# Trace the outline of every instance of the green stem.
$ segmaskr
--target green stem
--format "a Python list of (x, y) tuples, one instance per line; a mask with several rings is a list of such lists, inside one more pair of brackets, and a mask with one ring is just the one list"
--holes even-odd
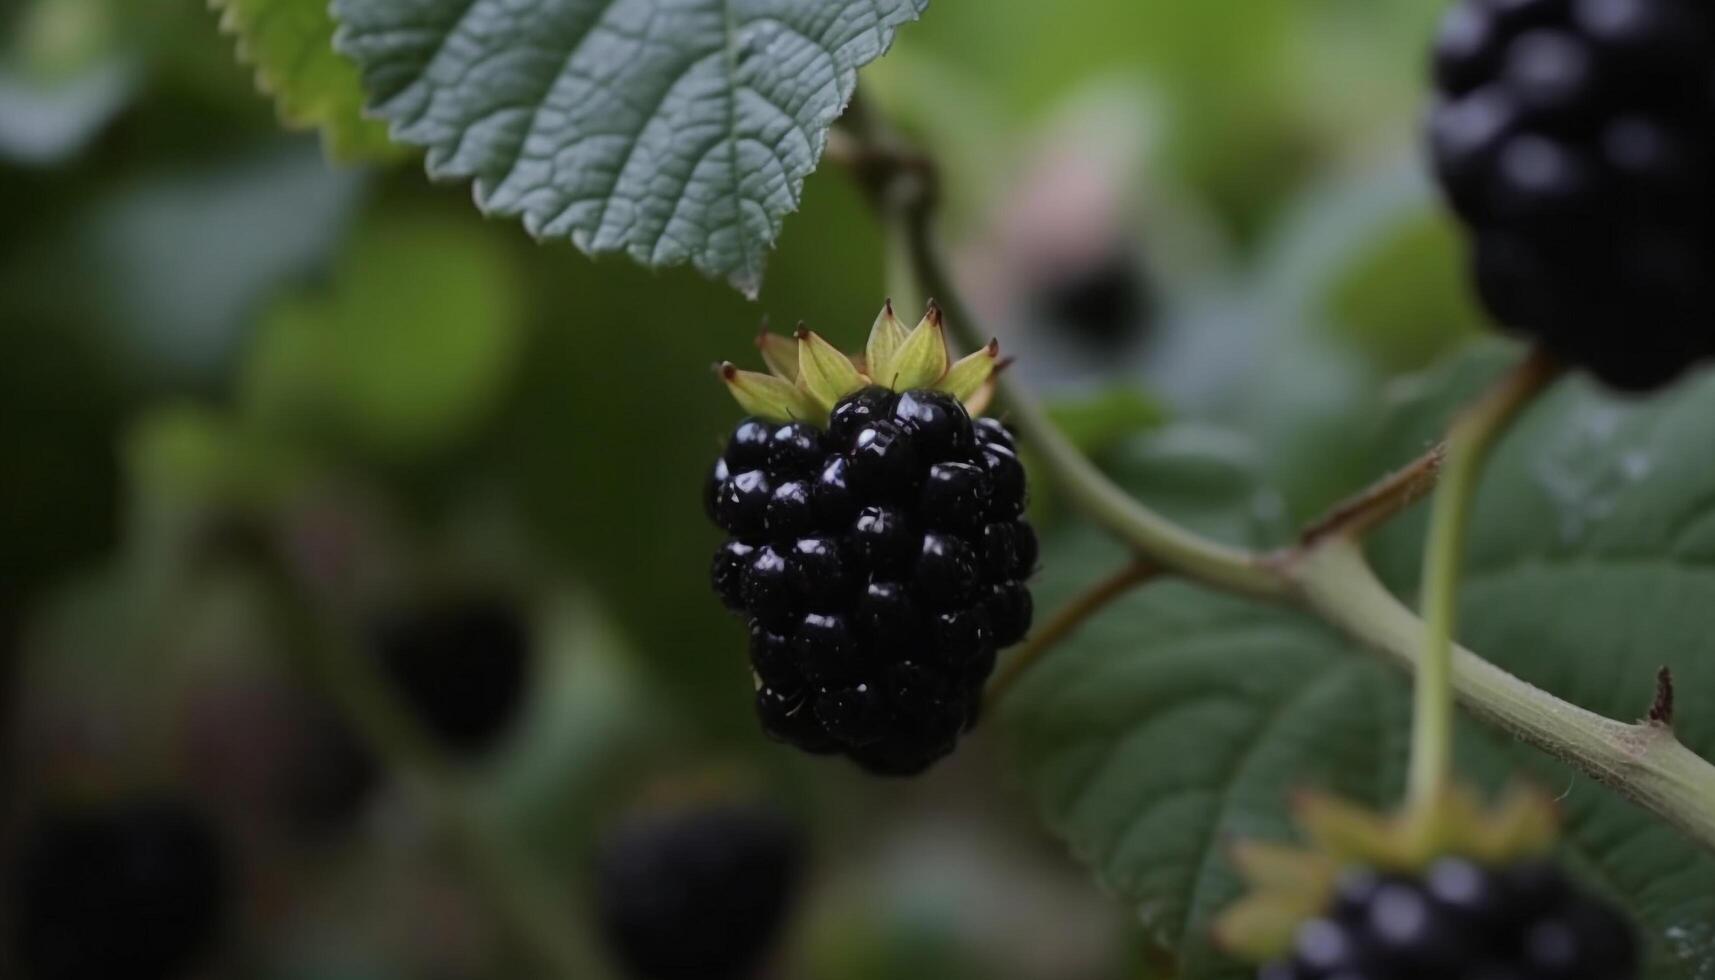
[(1424, 559), (1424, 652), (1416, 667), (1415, 708), (1408, 793), (1411, 804), (1430, 806), (1443, 797), (1453, 776), (1452, 755), (1453, 697), (1451, 683), (1453, 641), (1456, 623), (1459, 577), (1471, 507), (1484, 461), (1492, 447), (1521, 409), (1561, 372), (1545, 354), (1534, 354), (1456, 420), (1448, 437), (1440, 484), (1435, 494)]
[[(1653, 812), (1708, 849), (1715, 850), (1715, 767), (1677, 741), (1670, 726), (1653, 720), (1630, 724), (1613, 720), (1567, 702), (1499, 668), (1466, 649), (1453, 644), (1447, 670), (1451, 688), (1474, 714), (1604, 783)], [(1428, 627), (1386, 589), (1369, 567), (1356, 540), (1339, 537), (1303, 554), (1293, 568), (1307, 607), (1356, 640), (1407, 669), (1415, 669), (1428, 648)]]
[(453, 767), (447, 764), (434, 742), (394, 694), (370, 660), (288, 570), (284, 559), (269, 558), (265, 571), (273, 594), (280, 597), (290, 631), (288, 645), (301, 669), (322, 688), (389, 770), (410, 789), (447, 839), (456, 846), (468, 874), (482, 888), (516, 942), (538, 961), (545, 975), (571, 980), (588, 980), (608, 975), (594, 954), (595, 944), (582, 934), (588, 916), (565, 894), (547, 883), (501, 828), (474, 806)]

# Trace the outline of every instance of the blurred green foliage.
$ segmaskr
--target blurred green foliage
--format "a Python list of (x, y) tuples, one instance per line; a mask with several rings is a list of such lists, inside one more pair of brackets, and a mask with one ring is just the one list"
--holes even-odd
[[(239, 562), (198, 558), (234, 517), (327, 535), (380, 578), (476, 566), (525, 582), (549, 669), (505, 757), (469, 776), (486, 808), (519, 832), (569, 893), (578, 889), (591, 836), (654, 780), (708, 767), (741, 771), (815, 820), (822, 866), (788, 956), (789, 975), (849, 979), (921, 976), (1066, 977), (1029, 955), (1062, 934), (1081, 939), (1080, 978), (1153, 976), (1136, 928), (1089, 889), (996, 778), (982, 738), (924, 783), (880, 786), (763, 743), (751, 722), (743, 629), (708, 595), (707, 558), (717, 539), (699, 508), (703, 475), (738, 413), (710, 371), (723, 358), (755, 366), (753, 336), (764, 317), (780, 330), (802, 320), (844, 346), (858, 346), (886, 292), (882, 238), (858, 189), (836, 168), (812, 176), (755, 303), (688, 271), (648, 272), (621, 258), (596, 261), (479, 217), (465, 189), (431, 186), (409, 155), (362, 166), (330, 163), (316, 134), (281, 132), (281, 108), (256, 88), (258, 69), (296, 124), (341, 120), (328, 144), (369, 159), (375, 127), (350, 129), (348, 77), (309, 46), (310, 75), (275, 66), (304, 37), (326, 30), (308, 5), (279, 20), (293, 35), (255, 37), (270, 5), (233, 0), (253, 65), (202, 0), (23, 0), (0, 19), (0, 291), (0, 580), (30, 668), (9, 694), (10, 775), (33, 800), (67, 777), (42, 746), (76, 718), (107, 717), (120, 735), (90, 750), (127, 779), (173, 780), (172, 721), (213, 676), (273, 665), (285, 640), (268, 586)], [(1165, 284), (1162, 317), (1146, 350), (1065, 391), (1057, 417), (1106, 465), (1216, 534), (1277, 533), (1373, 475), (1374, 455), (1345, 434), (1399, 376), (1463, 344), (1476, 322), (1459, 284), (1457, 243), (1414, 173), (1422, 48), (1435, 10), (1413, 0), (1069, 0), (1056, 4), (939, 0), (864, 77), (870, 96), (948, 161), (956, 242), (983, 237), (1056, 126), (1094, 92), (1123, 91), (1145, 142), (1123, 190), (1144, 199), (1137, 236)], [(314, 854), (278, 845), (258, 860), (277, 904), (250, 910), (247, 975), (303, 978), (427, 976), (434, 957), (507, 976), (492, 923), (390, 796), (355, 842)], [(893, 841), (946, 825), (988, 833), (994, 875), (931, 902), (874, 867)], [(1035, 511), (1052, 528), (1060, 518), (1046, 486)], [(465, 924), (427, 938), (410, 920)], [(144, 698), (132, 688), (145, 675), (163, 690)]]

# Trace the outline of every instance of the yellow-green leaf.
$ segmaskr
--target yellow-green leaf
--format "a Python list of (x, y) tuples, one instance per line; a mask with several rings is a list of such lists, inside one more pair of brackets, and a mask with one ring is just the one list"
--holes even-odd
[(407, 150), (390, 142), (385, 122), (365, 117), (362, 111), (364, 96), (357, 67), (333, 49), (335, 25), (325, 0), (211, 0), (211, 6), (221, 11), (220, 27), (237, 39), (237, 57), (255, 67), (258, 88), (275, 98), (282, 123), (294, 129), (320, 128), (328, 154), (341, 162), (394, 160), (403, 157)]
[(932, 305), (926, 315), (910, 333), (895, 353), (884, 374), (874, 375), (877, 382), (898, 392), (933, 385), (947, 373), (950, 359), (945, 339), (941, 311)]

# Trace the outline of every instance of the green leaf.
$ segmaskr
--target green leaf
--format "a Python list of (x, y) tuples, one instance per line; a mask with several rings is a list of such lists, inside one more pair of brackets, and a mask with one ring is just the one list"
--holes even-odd
[(489, 213), (521, 217), (532, 235), (570, 239), (590, 254), (623, 251), (650, 267), (690, 263), (754, 296), (759, 288), (765, 256), (824, 149), (828, 129), (852, 95), (856, 69), (885, 53), (898, 26), (918, 17), (928, 0), (692, 0), (666, 7), (646, 0), (335, 0), (339, 48), (357, 60), (374, 109), (391, 121), (394, 138), (428, 149), (427, 168), (435, 178), (474, 178), (478, 205)]
[(335, 25), (325, 0), (210, 0), (212, 6), (221, 11), (221, 29), (237, 37), (238, 58), (255, 66), (258, 88), (275, 97), (282, 122), (293, 128), (321, 130), (328, 153), (341, 162), (394, 159), (402, 154), (388, 139), (384, 123), (363, 116), (363, 92), (356, 67), (333, 49)]
[[(1028, 783), (1050, 825), (1112, 890), (1128, 899), (1186, 978), (1249, 976), (1206, 941), (1210, 918), (1235, 897), (1237, 884), (1219, 843), (1228, 834), (1284, 839), (1292, 834), (1283, 804), (1294, 787), (1320, 787), (1383, 807), (1399, 801), (1408, 735), (1408, 681), (1308, 617), (1167, 583), (1148, 587), (1097, 620), (1026, 678), (1003, 714)], [(1706, 464), (1715, 410), (1715, 379), (1706, 379), (1648, 403), (1618, 401), (1581, 382), (1568, 383), (1532, 411), (1496, 453), (1479, 497), (1462, 600), (1461, 639), (1506, 668), (1572, 702), (1623, 720), (1643, 713), (1657, 666), (1673, 665), (1684, 702), (1678, 735), (1706, 757), (1715, 753), (1715, 646), (1706, 617), (1715, 593), (1715, 471)], [(1565, 860), (1590, 886), (1613, 895), (1635, 913), (1651, 942), (1650, 979), (1699, 980), (1715, 972), (1715, 858), (1613, 792), (1499, 732), (1467, 719), (1460, 732), (1459, 764), (1466, 777), (1491, 787), (1520, 772), (1559, 796), (1565, 819)], [(1415, 386), (1372, 453), (1377, 473), (1418, 449), (1483, 377), (1461, 367)], [(1124, 557), (1117, 548), (1086, 535), (1054, 541), (1041, 590), (1047, 607)], [(1373, 542), (1378, 566), (1407, 601), (1415, 596), (1422, 514), (1415, 514)], [(1285, 534), (1233, 516), (1224, 525), (1196, 512), (1200, 524), (1240, 544), (1281, 544)], [(1142, 495), (1172, 511), (1208, 503), (1151, 492)], [(1255, 495), (1242, 495), (1234, 509), (1254, 508)]]

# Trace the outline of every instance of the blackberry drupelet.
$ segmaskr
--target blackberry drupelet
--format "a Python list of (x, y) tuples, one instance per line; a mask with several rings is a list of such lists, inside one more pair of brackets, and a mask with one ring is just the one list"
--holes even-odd
[(1419, 878), (1352, 870), (1343, 875), (1330, 910), (1298, 927), (1293, 955), (1261, 969), (1259, 980), (1571, 980), (1631, 980), (1639, 974), (1638, 949), (1629, 923), (1605, 903), (1584, 894), (1556, 867), (1543, 861), (1527, 861), (1492, 869), (1461, 858), (1441, 858)]
[(531, 659), (531, 638), (526, 613), (509, 599), (479, 593), (399, 608), (379, 618), (372, 637), (383, 670), (422, 724), (450, 749), (470, 757), (488, 752), (509, 729), (524, 702)]
[(637, 980), (751, 980), (774, 943), (800, 880), (803, 844), (795, 826), (775, 810), (759, 806), (728, 804), (638, 815), (619, 825), (599, 846), (594, 879), (602, 932), (617, 961)]
[(1665, 384), (1695, 362), (1715, 357), (1715, 106), (1715, 10), (1704, 0), (1461, 0), (1447, 16), (1434, 50), (1438, 101), (1427, 126), (1436, 170), (1446, 196), (1471, 233), (1478, 296), (1498, 320), (1620, 389), (1647, 390)]
[(877, 774), (915, 775), (951, 751), (974, 717), (984, 682), (993, 668), (997, 650), (1019, 641), (1031, 625), (1032, 603), (1025, 581), (1035, 567), (1037, 538), (1024, 516), (1026, 484), (1010, 433), (992, 420), (973, 421), (959, 399), (938, 390), (918, 389), (897, 393), (872, 385), (849, 394), (832, 407), (826, 432), (800, 422), (777, 425), (749, 418), (736, 428), (706, 487), (708, 511), (731, 538), (717, 551), (710, 574), (715, 592), (727, 606), (749, 619), (759, 718), (769, 736), (816, 754), (842, 753)]
[(221, 925), (229, 884), (225, 861), (214, 831), (199, 814), (173, 803), (150, 801), (119, 804), (105, 808), (43, 814), (21, 841), (8, 881), (16, 961), (31, 980), (173, 980), (186, 975), (215, 941)]

